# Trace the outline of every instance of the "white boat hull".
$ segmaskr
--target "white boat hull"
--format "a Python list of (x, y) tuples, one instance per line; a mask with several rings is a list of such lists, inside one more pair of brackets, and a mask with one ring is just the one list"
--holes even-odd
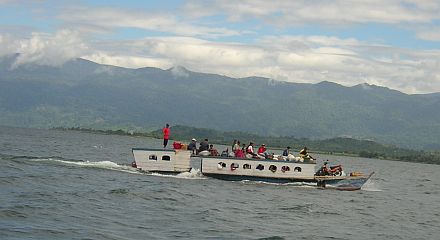
[(186, 172), (191, 170), (190, 161), (190, 151), (184, 150), (153, 149), (145, 148), (133, 148), (132, 151), (134, 157), (135, 163), (135, 167), (143, 171), (151, 172), (172, 173), (177, 173)]

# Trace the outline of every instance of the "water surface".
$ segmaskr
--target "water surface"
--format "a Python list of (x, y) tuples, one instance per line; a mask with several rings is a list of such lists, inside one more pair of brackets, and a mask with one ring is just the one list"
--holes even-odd
[(142, 174), (128, 166), (132, 162), (131, 147), (161, 147), (161, 140), (144, 138), (64, 131), (27, 129), (0, 127), (0, 239), (199, 239), (438, 239), (440, 232), (440, 178), (436, 176), (440, 170), (440, 166), (370, 159), (317, 155), (320, 161), (328, 159), (335, 164), (343, 164), (346, 171), (376, 172), (372, 178), (362, 190), (353, 192), (344, 192), (332, 190), (320, 190), (310, 186), (300, 186), (296, 184), (281, 185), (252, 182), (229, 182), (204, 177), (196, 170), (173, 177), (156, 174)]

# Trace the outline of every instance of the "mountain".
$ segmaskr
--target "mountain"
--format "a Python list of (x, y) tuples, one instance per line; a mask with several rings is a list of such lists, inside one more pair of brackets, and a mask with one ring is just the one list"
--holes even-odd
[(407, 147), (429, 149), (440, 149), (440, 94), (423, 94), (409, 95), (392, 89), (365, 84), (348, 87), (329, 82), (311, 84), (282, 82), (260, 77), (234, 78), (219, 75), (193, 72), (181, 67), (176, 67), (166, 70), (151, 68), (130, 69), (100, 64), (81, 59), (71, 60), (58, 67), (33, 64), (14, 65), (17, 55), (0, 58), (0, 125), (49, 128), (61, 126), (102, 128), (123, 127), (152, 130), (160, 127), (166, 123), (229, 131), (242, 131), (263, 135), (304, 137), (318, 139), (344, 136), (375, 141)]

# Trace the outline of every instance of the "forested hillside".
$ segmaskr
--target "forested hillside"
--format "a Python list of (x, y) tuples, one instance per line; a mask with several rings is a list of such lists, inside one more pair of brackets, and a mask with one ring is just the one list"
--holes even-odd
[(89, 127), (97, 129), (107, 129), (118, 128), (151, 130), (160, 127), (166, 123), (227, 131), (236, 131), (247, 132), (265, 136), (292, 136), (299, 138), (324, 139), (338, 137), (349, 137), (359, 139), (369, 139), (383, 143), (395, 144), (405, 147), (431, 149), (440, 149), (440, 94), (409, 95), (390, 89), (365, 84), (348, 87), (329, 82), (322, 82), (318, 84), (306, 84), (282, 82), (264, 78), (254, 77), (238, 79), (217, 75), (192, 72), (180, 67), (164, 70), (153, 68), (129, 69), (103, 65), (80, 59), (72, 60), (59, 67), (43, 66), (31, 64), (12, 67), (16, 55), (0, 59), (0, 125), (49, 128), (54, 127)]

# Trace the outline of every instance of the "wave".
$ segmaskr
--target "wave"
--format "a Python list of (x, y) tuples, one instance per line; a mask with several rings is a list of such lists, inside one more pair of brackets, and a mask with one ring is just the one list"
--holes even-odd
[(183, 172), (176, 175), (165, 174), (159, 173), (153, 173), (145, 172), (145, 174), (150, 175), (157, 176), (174, 178), (189, 179), (207, 179), (207, 177), (202, 174), (200, 170), (200, 169), (193, 168), (188, 172)]
[(376, 192), (380, 192), (384, 190), (380, 189), (377, 183), (377, 182), (374, 181), (370, 179), (362, 186), (361, 190), (365, 191)]
[(68, 160), (57, 158), (38, 158), (36, 159), (30, 159), (31, 161), (40, 162), (53, 162), (68, 165), (72, 165), (80, 167), (96, 168), (103, 169), (126, 172), (131, 173), (141, 174), (138, 170), (128, 165), (119, 164), (111, 161), (98, 161), (94, 162), (92, 161), (72, 160)]
[(260, 181), (246, 180), (242, 180), (241, 183), (246, 184), (262, 184), (267, 185), (286, 186), (293, 186), (297, 187), (312, 188), (310, 187), (316, 188), (316, 183), (308, 182), (297, 182), (279, 183), (272, 182)]

